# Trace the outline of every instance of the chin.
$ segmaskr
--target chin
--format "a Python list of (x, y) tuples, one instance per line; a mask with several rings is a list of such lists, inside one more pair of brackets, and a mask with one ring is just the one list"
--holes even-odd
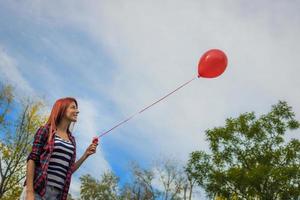
[(71, 122), (77, 122), (77, 119), (71, 119)]

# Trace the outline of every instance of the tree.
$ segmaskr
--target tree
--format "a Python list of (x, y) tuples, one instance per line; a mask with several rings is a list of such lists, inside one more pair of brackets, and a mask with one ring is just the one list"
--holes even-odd
[(193, 188), (195, 181), (188, 178), (187, 174), (182, 166), (178, 164), (175, 160), (169, 159), (163, 159), (165, 160), (156, 161), (154, 166), (150, 169), (143, 169), (137, 164), (133, 163), (131, 167), (132, 175), (130, 182), (126, 184), (122, 187), (121, 194), (121, 199), (126, 200), (152, 200), (156, 199), (167, 200), (184, 200), (191, 199), (193, 192)]
[(8, 125), (8, 121), (6, 119), (7, 114), (8, 114), (11, 109), (12, 103), (14, 97), (12, 91), (13, 90), (11, 86), (9, 85), (3, 86), (5, 85), (1, 85), (0, 92), (0, 130), (3, 130)]
[(170, 159), (166, 159), (157, 164), (156, 169), (156, 170), (159, 180), (163, 186), (163, 190), (160, 192), (162, 193), (161, 198), (164, 200), (171, 200), (182, 199), (181, 195), (184, 190), (184, 186), (188, 185), (186, 184), (185, 184), (187, 180), (184, 175), (184, 171), (182, 169), (175, 161)]
[(117, 186), (119, 179), (111, 172), (107, 172), (102, 175), (100, 182), (92, 177), (88, 174), (89, 175), (84, 175), (80, 177), (81, 184), (80, 189), (80, 193), (81, 199), (86, 200), (104, 200), (102, 199), (109, 200), (116, 200), (118, 199), (117, 190)]
[(125, 200), (151, 200), (155, 199), (158, 194), (159, 194), (157, 190), (153, 187), (152, 183), (154, 178), (154, 174), (151, 170), (143, 169), (138, 165), (136, 163), (132, 163), (131, 166), (132, 177), (130, 182), (125, 184), (121, 190), (121, 194), (120, 199)]
[(210, 142), (211, 155), (201, 151), (192, 152), (186, 169), (190, 176), (194, 178), (199, 185), (203, 187), (211, 198), (228, 199), (262, 199), (266, 200), (285, 199), (298, 199), (300, 196), (300, 143), (298, 139), (292, 139), (286, 143), (284, 140), (284, 134), (288, 131), (294, 130), (299, 128), (299, 123), (296, 119), (291, 107), (285, 102), (280, 101), (278, 104), (273, 106), (270, 112), (257, 118), (253, 112), (242, 114), (236, 118), (228, 118), (224, 127), (217, 127), (206, 131), (207, 140)]
[(73, 199), (72, 195), (69, 193), (67, 196), (67, 200), (76, 200), (74, 199)]
[[(0, 131), (1, 135), (0, 146), (0, 199), (6, 200), (11, 199), (17, 199), (22, 191), (22, 181), (24, 180), (26, 173), (26, 163), (27, 157), (30, 151), (31, 144), (36, 130), (45, 120), (45, 119), (39, 112), (42, 106), (40, 102), (23, 101), (18, 112), (17, 106), (13, 104), (14, 100), (13, 90), (11, 86), (2, 86), (0, 92)], [(15, 118), (8, 116), (10, 111), (14, 111)]]
[(156, 162), (157, 164), (149, 169), (144, 169), (134, 162), (130, 166), (131, 175), (128, 182), (118, 187), (119, 178), (111, 172), (104, 173), (99, 181), (88, 175), (80, 176), (81, 184), (81, 195), (81, 199), (86, 200), (104, 199), (111, 200), (109, 199), (118, 200), (153, 200), (157, 199), (166, 200), (192, 200), (193, 189), (195, 185), (195, 179), (189, 178), (183, 167), (173, 160), (167, 159), (162, 161)]

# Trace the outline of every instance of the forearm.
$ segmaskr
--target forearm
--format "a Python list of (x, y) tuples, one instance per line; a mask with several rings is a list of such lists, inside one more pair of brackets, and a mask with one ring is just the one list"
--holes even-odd
[(96, 148), (98, 144), (99, 143), (95, 142), (89, 145), (89, 146), (81, 158), (73, 164), (72, 169), (72, 173), (74, 173), (81, 165), (88, 157), (96, 152)]
[(75, 162), (73, 166), (72, 173), (74, 173), (81, 165), (87, 158), (88, 156), (84, 154), (80, 159)]
[(35, 163), (33, 160), (28, 160), (27, 164), (26, 177), (26, 185), (27, 191), (34, 191), (33, 181), (34, 177)]

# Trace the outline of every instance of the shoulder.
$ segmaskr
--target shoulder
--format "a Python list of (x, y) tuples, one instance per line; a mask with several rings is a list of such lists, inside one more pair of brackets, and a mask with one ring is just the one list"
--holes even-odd
[(49, 135), (49, 125), (44, 125), (40, 126), (37, 130), (35, 135), (35, 139), (38, 140), (45, 142), (47, 139)]
[(43, 125), (39, 127), (37, 133), (41, 134), (45, 135), (43, 134), (48, 134), (49, 132), (49, 130), (50, 126), (48, 125)]

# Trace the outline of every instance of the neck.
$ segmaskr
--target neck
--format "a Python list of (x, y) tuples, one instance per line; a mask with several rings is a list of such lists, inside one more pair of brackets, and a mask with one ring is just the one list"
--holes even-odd
[(60, 123), (57, 125), (57, 129), (58, 131), (67, 133), (68, 126), (70, 125), (70, 121), (66, 120), (67, 119), (62, 119)]

